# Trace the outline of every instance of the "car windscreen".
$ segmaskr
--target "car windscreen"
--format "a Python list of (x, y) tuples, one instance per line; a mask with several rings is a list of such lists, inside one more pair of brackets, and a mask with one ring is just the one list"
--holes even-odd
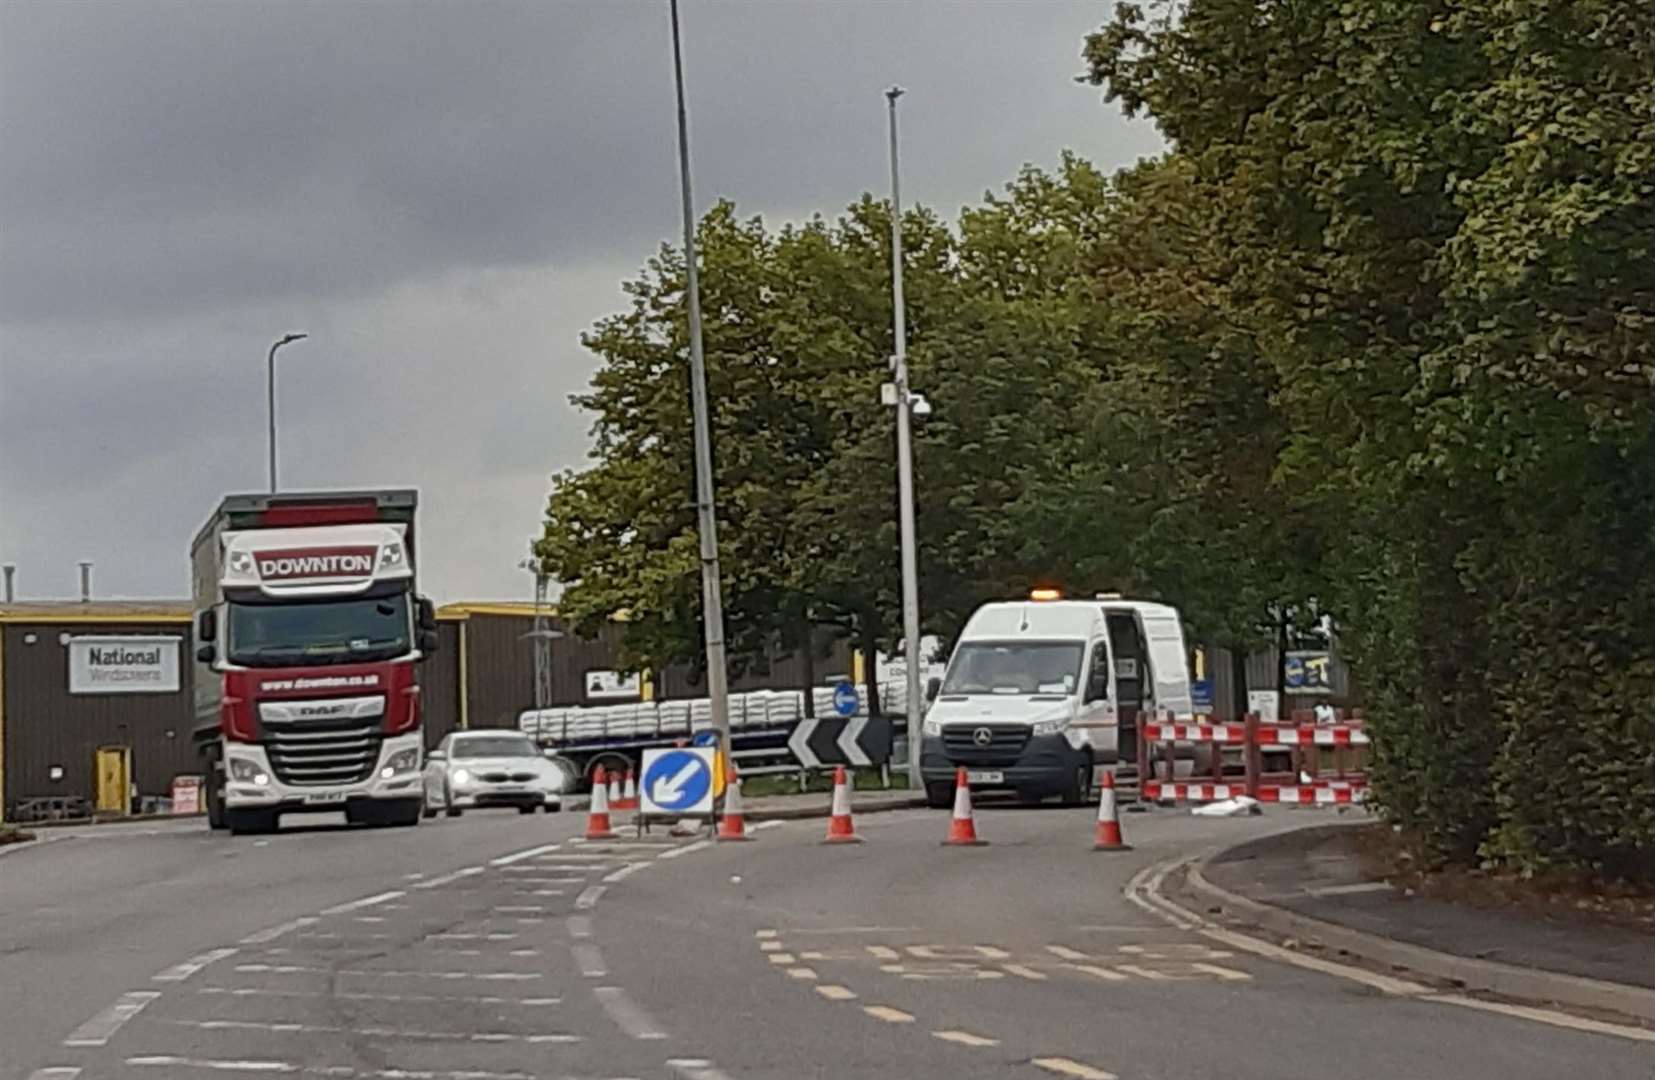
[(407, 594), (398, 593), (391, 596), (285, 604), (231, 603), (228, 607), (228, 661), (250, 667), (273, 667), (306, 664), (354, 663), (388, 659), (404, 655), (411, 651), (411, 624)]
[(535, 743), (526, 737), (506, 736), (475, 736), (455, 740), (452, 746), (451, 756), (455, 759), (495, 758), (504, 757), (540, 757), (540, 752)]
[(1078, 684), (1085, 643), (1075, 641), (1057, 642), (966, 642), (958, 647), (941, 690), (941, 694), (1072, 694)]

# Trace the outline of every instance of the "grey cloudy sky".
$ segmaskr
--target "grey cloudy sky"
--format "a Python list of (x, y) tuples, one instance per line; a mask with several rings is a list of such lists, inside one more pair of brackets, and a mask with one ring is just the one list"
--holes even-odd
[[(578, 332), (623, 303), (619, 283), (679, 230), (667, 0), (287, 0), (232, 4), (218, 0), (0, 0), (0, 561), (17, 562), (24, 597), (73, 595), (77, 558), (95, 559), (101, 595), (184, 596), (188, 539), (220, 494), (265, 484), (264, 354), (271, 340), (292, 329), (312, 337), (281, 352), (278, 389), (283, 487), (417, 485), (423, 494), (424, 583), (438, 600), (523, 596), (529, 581), (515, 566), (537, 528), (550, 473), (584, 460), (589, 421), (566, 403), (594, 368)], [(724, 196), (772, 221), (834, 211), (887, 183), (883, 87), (903, 84), (904, 194), (952, 214), (1029, 163), (1052, 165), (1065, 147), (1113, 167), (1159, 150), (1160, 138), (1074, 82), (1083, 36), (1106, 19), (1111, 3), (1049, 0), (683, 0), (697, 206)]]

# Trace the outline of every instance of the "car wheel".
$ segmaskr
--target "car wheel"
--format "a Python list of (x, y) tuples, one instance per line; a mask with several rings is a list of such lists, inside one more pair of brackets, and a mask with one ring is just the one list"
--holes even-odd
[(437, 815), (437, 809), (428, 803), (422, 800), (421, 815), (425, 820), (434, 819)]
[(447, 806), (444, 811), (446, 816), (452, 818), (457, 818), (461, 816), (462, 812), (461, 808), (451, 806)]
[(555, 803), (551, 804), (544, 804), (542, 808), (544, 813), (550, 814), (560, 812), (562, 808), (560, 803)]

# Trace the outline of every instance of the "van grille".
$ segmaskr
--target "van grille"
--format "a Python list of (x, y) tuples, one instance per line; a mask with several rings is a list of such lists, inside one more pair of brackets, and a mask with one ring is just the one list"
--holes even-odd
[(328, 785), (356, 783), (369, 778), (379, 758), (381, 737), (379, 718), (341, 718), (286, 720), (263, 720), (264, 745), (276, 778), (287, 785)]
[[(945, 752), (949, 762), (966, 765), (1011, 765), (1017, 762), (1029, 738), (1029, 729), (1026, 725), (1008, 724), (981, 724), (959, 723), (944, 726), (942, 735)], [(979, 741), (981, 731), (988, 732), (986, 745)]]

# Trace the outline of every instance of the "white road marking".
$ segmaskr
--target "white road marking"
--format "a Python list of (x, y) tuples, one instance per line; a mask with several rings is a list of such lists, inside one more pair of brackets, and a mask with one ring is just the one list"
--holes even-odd
[(591, 917), (578, 915), (567, 918), (567, 929), (572, 938), (590, 938), (592, 934), (592, 922)]
[(273, 941), (291, 932), (313, 924), (318, 920), (314, 917), (300, 917), (279, 925), (262, 930), (241, 939), (240, 944), (246, 945), (263, 944)]
[(755, 938), (764, 939), (772, 939), (778, 937), (778, 931), (774, 929), (761, 929), (754, 932)]
[(1219, 928), (1211, 928), (1200, 931), (1203, 935), (1233, 948), (1249, 952), (1295, 966), (1356, 981), (1385, 993), (1400, 996), (1420, 996), (1429, 992), (1429, 987), (1412, 981), (1378, 974), (1298, 953), (1276, 945)]
[(758, 822), (749, 826), (749, 831), (761, 831), (781, 827), (785, 822), (781, 820), (769, 820)]
[(628, 1037), (640, 1040), (660, 1040), (668, 1037), (651, 1018), (628, 997), (623, 989), (616, 987), (597, 987), (592, 991), (610, 1017)]
[(851, 926), (853, 927), (815, 928), (793, 929), (788, 933), (800, 935), (834, 935), (876, 933), (907, 933), (916, 932), (922, 928), (914, 927)]
[(478, 866), (464, 868), (438, 877), (422, 881), (412, 886), (416, 889), (427, 890), (437, 888), (484, 872), (483, 868)]
[(376, 924), (383, 923), (388, 920), (382, 916), (357, 916), (353, 920), (360, 923)]
[(990, 1047), (999, 1045), (999, 1040), (975, 1035), (967, 1032), (954, 1030), (943, 1030), (931, 1032), (934, 1038), (973, 1047)]
[(778, 965), (787, 965), (796, 963), (797, 958), (792, 953), (777, 951), (775, 952), (770, 952), (767, 957), (770, 963)]
[(1427, 994), (1421, 1000), (1482, 1010), (1575, 1030), (1645, 1042), (1655, 1042), (1655, 1032), (1648, 1029), (1615, 1024), (1573, 1016), (1548, 1009), (1489, 1001), (1453, 994)]
[(586, 888), (575, 900), (575, 907), (580, 910), (590, 910), (595, 906), (606, 890), (604, 885), (593, 885)]
[(770, 952), (781, 950), (783, 946), (779, 940), (773, 939), (767, 939), (759, 941), (759, 947), (761, 951)]
[(38, 1069), (31, 1073), (28, 1080), (74, 1080), (82, 1071), (81, 1067), (59, 1066), (54, 1066)]
[(1082, 961), (1090, 961), (1096, 959), (1090, 955), (1061, 945), (1047, 945), (1045, 950), (1065, 960)]
[(1046, 981), (1049, 977), (1043, 973), (1023, 965), (1015, 964), (1007, 964), (1002, 967), (1008, 972), (1033, 981)]
[(900, 953), (896, 950), (886, 946), (871, 945), (866, 947), (867, 951), (877, 959), (886, 960), (900, 960)]
[(555, 1006), (562, 1003), (561, 997), (528, 997), (524, 998), (480, 995), (466, 995), (380, 994), (361, 992), (335, 992), (288, 990), (260, 987), (206, 987), (196, 990), (198, 994), (237, 997), (312, 998), (403, 1003), (434, 1003), (511, 1005), (527, 1007)]
[(189, 978), (204, 968), (220, 960), (237, 953), (237, 948), (220, 948), (203, 953), (163, 971), (152, 977), (152, 981), (163, 982), (180, 982)]
[(541, 973), (508, 972), (436, 971), (388, 970), (349, 968), (335, 969), (319, 966), (253, 963), (237, 965), (234, 970), (241, 973), (284, 974), (334, 974), (373, 978), (427, 978), (448, 980), (473, 979), (488, 981), (518, 981), (538, 979), (542, 977)]
[(571, 948), (582, 975), (586, 977), (601, 977), (606, 975), (607, 971), (600, 952), (596, 946), (588, 944), (577, 944)]
[(913, 1015), (891, 1007), (882, 1005), (864, 1006), (864, 1012), (872, 1017), (892, 1023), (911, 1023), (914, 1019)]
[(713, 841), (704, 839), (658, 854), (657, 859), (672, 859), (713, 846)]
[(194, 1058), (170, 1055), (150, 1055), (127, 1058), (125, 1064), (134, 1067), (180, 1068), (241, 1073), (254, 1072), (285, 1074), (304, 1074), (342, 1078), (360, 1077), (387, 1080), (538, 1080), (533, 1074), (517, 1072), (498, 1072), (470, 1069), (457, 1070), (387, 1069), (358, 1069), (347, 1066), (329, 1065), (304, 1065), (286, 1061)]
[(855, 993), (844, 986), (828, 984), (815, 987), (817, 993), (830, 1000), (851, 1000), (857, 997)]
[(816, 972), (812, 969), (807, 967), (796, 967), (788, 969), (788, 975), (793, 978), (801, 980), (814, 980), (818, 977)]
[(1082, 1064), (1066, 1058), (1044, 1057), (1032, 1059), (1031, 1064), (1051, 1072), (1081, 1080), (1118, 1080), (1114, 1074)]
[(405, 891), (399, 890), (392, 890), (372, 896), (336, 905), (322, 910), (319, 914), (326, 916), (348, 913), (377, 905), (406, 895)]
[(488, 861), (491, 866), (500, 867), (509, 865), (561, 849), (561, 843), (553, 843), (499, 857)]
[(584, 861), (598, 863), (614, 861), (616, 856), (612, 853), (598, 852), (589, 853), (581, 852), (560, 852), (552, 862), (571, 862)]
[(1095, 965), (1088, 964), (1070, 963), (1064, 967), (1108, 981), (1126, 981), (1127, 977), (1119, 972), (1111, 969)]
[(104, 1046), (129, 1021), (161, 994), (156, 991), (132, 991), (124, 994), (112, 1005), (79, 1026), (64, 1040), (63, 1046), (82, 1047)]
[(605, 875), (601, 880), (607, 883), (617, 882), (634, 873), (647, 867), (651, 864), (647, 861), (629, 862), (620, 868)]
[(498, 941), (514, 940), (519, 936), (515, 933), (506, 932), (472, 933), (466, 932), (445, 932), (428, 935), (428, 940), (440, 940), (471, 941), (475, 940)]
[(527, 914), (544, 912), (547, 908), (537, 905), (503, 905), (494, 907), (493, 912), (504, 914)]
[(225, 1019), (196, 1020), (172, 1019), (164, 1023), (206, 1030), (245, 1030), (292, 1034), (342, 1034), (366, 1037), (407, 1039), (411, 1040), (539, 1044), (580, 1042), (580, 1036), (562, 1033), (540, 1034), (519, 1034), (499, 1032), (426, 1031), (379, 1026), (357, 1028), (289, 1022), (252, 1021)]
[(709, 1061), (702, 1059), (669, 1059), (666, 1063), (668, 1067), (688, 1078), (688, 1080), (730, 1080), (727, 1074), (718, 1069)]
[[(512, 884), (534, 886), (564, 886), (584, 883), (585, 877), (559, 876), (557, 877), (524, 877), (509, 879)], [(518, 868), (525, 872), (537, 872), (540, 868)]]
[(533, 891), (530, 895), (537, 897), (561, 897), (565, 895), (564, 890), (558, 889), (538, 889)]

